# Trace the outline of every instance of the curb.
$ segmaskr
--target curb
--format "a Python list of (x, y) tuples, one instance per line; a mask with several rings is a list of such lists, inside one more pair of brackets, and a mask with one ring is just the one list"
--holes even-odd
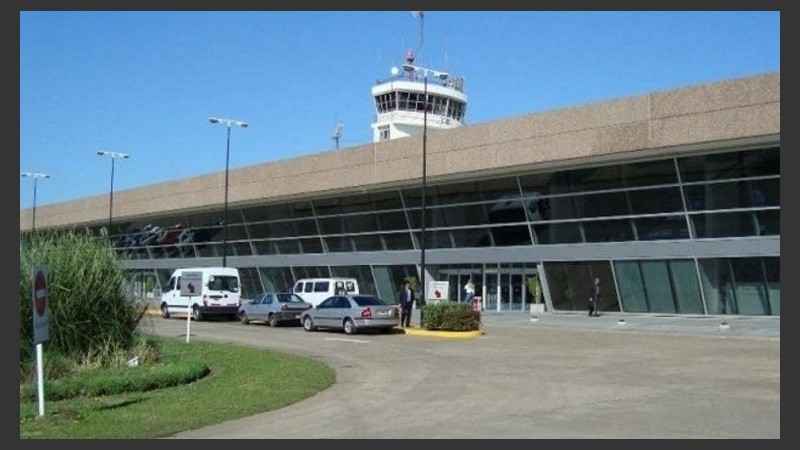
[(411, 336), (434, 337), (459, 339), (470, 338), (476, 338), (485, 334), (483, 330), (465, 331), (452, 331), (430, 330), (414, 327), (410, 327), (406, 328), (401, 328), (405, 334)]

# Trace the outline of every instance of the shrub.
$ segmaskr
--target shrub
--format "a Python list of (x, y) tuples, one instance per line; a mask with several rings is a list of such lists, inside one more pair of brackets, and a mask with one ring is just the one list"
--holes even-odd
[(48, 349), (77, 361), (89, 355), (108, 354), (118, 354), (120, 349), (131, 349), (136, 341), (137, 327), (145, 311), (145, 306), (125, 293), (125, 276), (107, 239), (75, 231), (58, 231), (27, 234), (20, 237), (20, 368), (33, 361), (32, 299), (33, 269), (35, 265), (43, 264), (48, 266), (48, 306), (49, 332)]
[(422, 326), (427, 329), (431, 330), (454, 331), (470, 331), (479, 330), (481, 322), (480, 312), (473, 311), (469, 305), (450, 302), (438, 302), (440, 303), (423, 306), (421, 311), (422, 317)]

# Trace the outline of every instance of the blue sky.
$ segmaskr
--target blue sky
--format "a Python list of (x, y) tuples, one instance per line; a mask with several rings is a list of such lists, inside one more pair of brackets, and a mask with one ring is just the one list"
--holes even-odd
[[(95, 154), (99, 150), (130, 153), (131, 159), (115, 162), (114, 192), (221, 171), (225, 169), (226, 127), (207, 123), (212, 116), (249, 121), (249, 129), (231, 129), (231, 169), (335, 149), (331, 136), (337, 121), (343, 125), (340, 149), (370, 143), (374, 109), (370, 91), (376, 80), (389, 78), (391, 67), (402, 65), (406, 50), (420, 45), (420, 21), (408, 11), (352, 12), (279, 11), (235, 12), (163, 12), (21, 11), (20, 22), (20, 172), (46, 172), (52, 177), (37, 183), (37, 206), (108, 194), (111, 180), (111, 160)], [(451, 12), (425, 12), (423, 42), (415, 64), (464, 76), (468, 101), (466, 123), (473, 124), (622, 97), (780, 70), (780, 11), (748, 12)], [(20, 209), (32, 207), (33, 178), (20, 178)]]

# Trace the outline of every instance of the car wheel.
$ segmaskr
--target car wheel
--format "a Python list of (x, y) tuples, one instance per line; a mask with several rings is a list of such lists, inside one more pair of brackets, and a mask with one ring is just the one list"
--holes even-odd
[(196, 306), (194, 306), (192, 310), (192, 317), (195, 321), (199, 322), (203, 320), (204, 316), (204, 315), (200, 308)]
[(269, 326), (273, 327), (277, 327), (278, 325), (278, 320), (277, 315), (273, 314), (269, 314), (268, 318), (268, 322)]
[(309, 332), (317, 330), (315, 326), (314, 326), (312, 318), (310, 316), (306, 316), (303, 320), (303, 326), (304, 330)]
[(170, 314), (167, 306), (165, 302), (164, 304), (161, 305), (161, 316), (166, 319), (170, 318)]
[(354, 322), (349, 318), (345, 318), (343, 326), (345, 334), (354, 334), (356, 330)]
[(239, 314), (239, 320), (244, 324), (249, 324), (250, 321), (248, 316), (247, 316), (246, 312), (242, 311)]

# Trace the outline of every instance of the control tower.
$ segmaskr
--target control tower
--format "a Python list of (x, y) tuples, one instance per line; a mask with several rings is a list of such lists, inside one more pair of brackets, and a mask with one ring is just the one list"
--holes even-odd
[(422, 133), (425, 120), (429, 129), (448, 129), (463, 126), (466, 109), (467, 97), (464, 91), (464, 79), (458, 76), (416, 65), (413, 51), (409, 50), (402, 68), (392, 67), (392, 78), (377, 83), (372, 89), (376, 112), (371, 126), (373, 130), (373, 143)]

